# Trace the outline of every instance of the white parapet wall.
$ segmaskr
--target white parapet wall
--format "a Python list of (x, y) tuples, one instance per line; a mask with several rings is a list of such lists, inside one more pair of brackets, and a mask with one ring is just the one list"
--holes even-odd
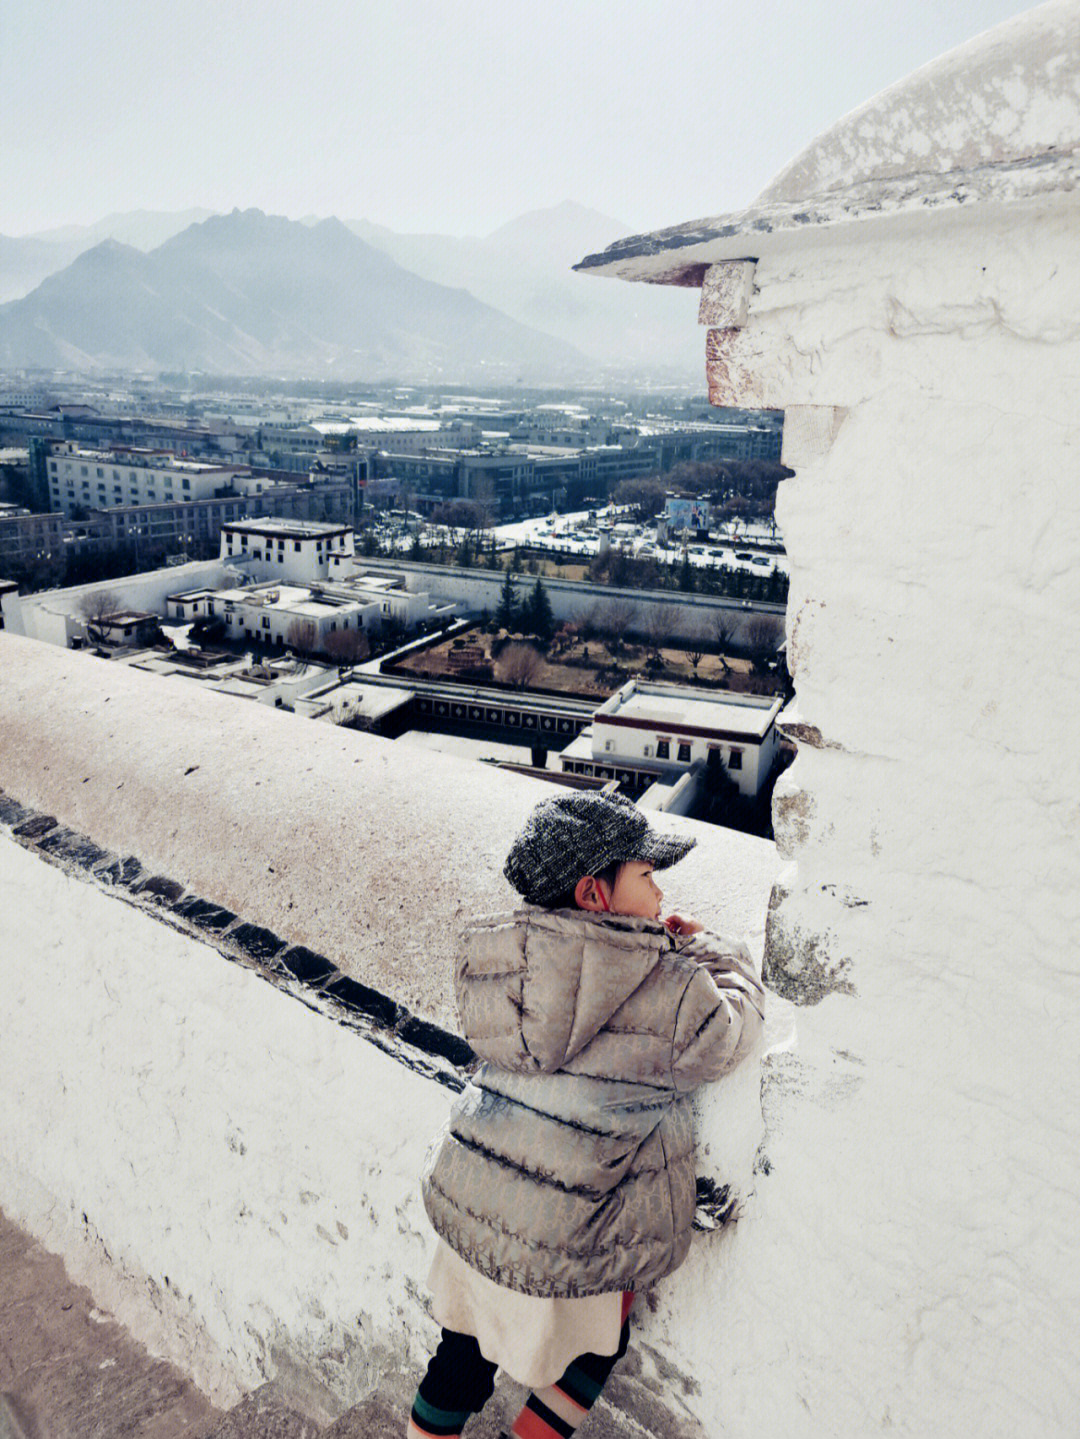
[[(767, 1099), (769, 1187), (737, 1253), (719, 1337), (725, 1436), (1075, 1439), (1080, 1411), (1074, 1323), (1080, 1308), (1080, 965), (1077, 729), (1080, 518), (1080, 3), (1057, 0), (1017, 16), (893, 86), (822, 134), (747, 211), (618, 242), (587, 267), (655, 282), (703, 283), (706, 371), (713, 402), (784, 409), (784, 461), (796, 474), (781, 485), (776, 512), (790, 558), (788, 656), (800, 715), (784, 722), (801, 749), (774, 792), (774, 830), (787, 867), (773, 897), (765, 952), (768, 981), (799, 1006), (796, 1044), (779, 1057)], [(761, 1324), (760, 1294), (776, 1296), (774, 1321)]]
[[(181, 1363), (221, 1403), (273, 1376), (311, 1412), (330, 1418), (386, 1377), (418, 1373), (435, 1338), (423, 1289), (433, 1242), (417, 1187), (425, 1151), (445, 1120), (457, 1072), (399, 1022), (394, 1031), (351, 1018), (323, 990), (246, 962), (230, 938), (245, 921), (256, 946), (300, 945), (310, 964), (334, 963), (385, 1007), (408, 1004), (421, 1031), (429, 1020), (456, 1029), (449, 977), (458, 928), (467, 915), (511, 906), (514, 896), (499, 872), (507, 844), (529, 807), (552, 790), (544, 783), (442, 756), (429, 773), (390, 741), (320, 725), (33, 641), (1, 634), (0, 752), (0, 1089), (0, 1206), (57, 1252), (151, 1348)], [(733, 1230), (699, 1236), (687, 1265), (642, 1309), (635, 1377), (616, 1397), (641, 1432), (662, 1436), (713, 1433), (725, 1404), (719, 1377), (697, 1371), (696, 1332), (712, 1325), (739, 1248), (755, 1226), (763, 1186), (761, 1064), (753, 1061), (702, 1098), (699, 1172), (707, 1187), (729, 1184), (743, 1211)], [(673, 903), (762, 947), (768, 896), (778, 868), (771, 843), (660, 815), (655, 824), (694, 833), (700, 843), (666, 885)], [(138, 857), (150, 888), (122, 884), (106, 853)], [(788, 1043), (791, 1006), (774, 1001), (770, 1042)], [(75, 862), (81, 835), (98, 850)]]

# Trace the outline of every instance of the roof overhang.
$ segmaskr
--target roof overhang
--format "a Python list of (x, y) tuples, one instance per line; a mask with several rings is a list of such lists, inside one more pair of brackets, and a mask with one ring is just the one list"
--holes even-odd
[(700, 288), (709, 266), (725, 261), (758, 259), (767, 254), (799, 247), (811, 231), (840, 228), (879, 227), (889, 219), (935, 219), (959, 210), (985, 206), (1001, 207), (1071, 196), (1074, 203), (1080, 188), (1080, 150), (1072, 149), (1013, 162), (944, 173), (906, 175), (888, 179), (876, 179), (802, 201), (769, 204), (619, 240), (600, 253), (587, 256), (572, 268), (579, 272), (657, 284)]

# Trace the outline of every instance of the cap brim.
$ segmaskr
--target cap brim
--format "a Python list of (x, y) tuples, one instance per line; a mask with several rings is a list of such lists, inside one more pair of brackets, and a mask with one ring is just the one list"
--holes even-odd
[(680, 861), (697, 843), (696, 838), (680, 838), (668, 835), (659, 835), (654, 832), (646, 836), (642, 844), (631, 858), (651, 862), (656, 870), (662, 870)]

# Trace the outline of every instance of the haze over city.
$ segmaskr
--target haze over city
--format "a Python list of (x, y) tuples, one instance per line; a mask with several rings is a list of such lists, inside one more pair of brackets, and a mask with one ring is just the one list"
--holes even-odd
[(837, 117), (948, 48), (1019, 12), (1015, 0), (957, 0), (912, 9), (893, 0), (869, 8), (849, 0), (771, 0), (755, 7), (694, 3), (517, 3), (354, 5), (328, 0), (301, 9), (281, 3), (90, 4), (85, 0), (9, 0), (0, 70), (0, 166), (5, 176), (2, 234), (19, 235), (98, 221), (112, 211), (257, 208), (297, 219), (312, 215), (372, 220), (399, 230), (482, 235), (524, 212), (573, 199), (633, 230), (654, 228), (746, 205), (792, 156)]

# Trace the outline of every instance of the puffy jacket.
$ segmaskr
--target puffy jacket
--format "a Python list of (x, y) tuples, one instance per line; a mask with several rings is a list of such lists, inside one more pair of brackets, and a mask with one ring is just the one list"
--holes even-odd
[(745, 946), (705, 933), (677, 941), (656, 921), (608, 914), (528, 908), (477, 923), (466, 934), (456, 962), (456, 993), (464, 1034), (484, 1063), (453, 1105), (449, 1124), (432, 1154), (423, 1179), (424, 1204), (435, 1229), (467, 1263), (506, 1287), (543, 1298), (584, 1296), (646, 1285), (680, 1266), (689, 1246), (696, 1191), (690, 1090), (729, 1071), (749, 1052), (760, 1030), (764, 995)]

